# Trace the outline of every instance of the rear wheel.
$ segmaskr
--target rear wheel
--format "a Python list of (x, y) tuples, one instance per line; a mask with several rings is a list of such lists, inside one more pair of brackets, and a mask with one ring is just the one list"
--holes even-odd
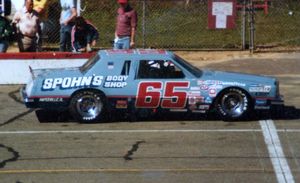
[(73, 117), (77, 120), (81, 122), (87, 123), (96, 122), (104, 119), (105, 100), (105, 96), (99, 92), (93, 91), (81, 91), (77, 93), (71, 98), (71, 99), (69, 107), (70, 112)]
[(245, 92), (243, 90), (235, 88), (230, 88), (222, 93), (217, 99), (216, 104), (217, 111), (223, 120), (239, 120), (244, 118), (250, 114), (251, 110), (251, 103), (249, 98)]

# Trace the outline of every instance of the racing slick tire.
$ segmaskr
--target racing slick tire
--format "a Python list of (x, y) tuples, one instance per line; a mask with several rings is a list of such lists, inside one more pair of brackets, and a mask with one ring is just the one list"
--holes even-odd
[(236, 88), (229, 88), (221, 93), (218, 97), (216, 101), (216, 108), (217, 112), (222, 119), (222, 120), (227, 121), (233, 121), (245, 119), (247, 117), (249, 117), (252, 110), (252, 107), (250, 99), (247, 94), (247, 93), (240, 89)]
[(70, 101), (69, 108), (70, 113), (74, 118), (80, 122), (87, 123), (92, 123), (102, 121), (105, 119), (105, 96), (101, 92), (89, 90), (84, 90), (74, 94)]

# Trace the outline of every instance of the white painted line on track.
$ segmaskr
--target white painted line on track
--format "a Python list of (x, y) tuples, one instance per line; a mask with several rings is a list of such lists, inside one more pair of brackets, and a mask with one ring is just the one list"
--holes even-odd
[(278, 183), (293, 183), (295, 182), (289, 166), (284, 154), (277, 131), (275, 125), (272, 120), (263, 120), (258, 122), (260, 123), (262, 129), (265, 142), (268, 148), (269, 153), (274, 170), (275, 171)]
[(26, 134), (61, 134), (80, 133), (187, 133), (216, 132), (240, 132), (238, 133), (247, 132), (261, 132), (261, 130), (259, 129), (198, 129), (200, 130), (192, 129), (171, 129), (167, 130), (162, 129), (158, 130), (65, 130), (35, 131), (0, 131), (0, 135), (7, 135)]
[[(260, 129), (159, 129), (155, 130), (59, 130), (39, 131), (35, 131), (31, 130), (27, 131), (0, 131), (0, 135), (16, 135), (21, 134), (19, 135), (25, 134), (23, 135), (30, 134), (67, 134), (94, 133), (211, 133), (215, 132), (226, 133), (232, 133), (253, 132), (262, 132), (262, 130)], [(289, 132), (293, 133), (300, 132), (300, 128), (299, 130), (295, 129), (280, 129), (276, 131), (279, 132)]]

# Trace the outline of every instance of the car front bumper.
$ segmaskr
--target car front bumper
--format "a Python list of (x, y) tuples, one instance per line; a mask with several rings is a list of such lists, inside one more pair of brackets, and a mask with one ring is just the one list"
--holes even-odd
[(284, 101), (283, 96), (281, 96), (271, 99), (257, 99), (255, 100), (255, 104), (254, 109), (260, 110), (261, 109), (269, 109), (276, 106), (284, 106)]

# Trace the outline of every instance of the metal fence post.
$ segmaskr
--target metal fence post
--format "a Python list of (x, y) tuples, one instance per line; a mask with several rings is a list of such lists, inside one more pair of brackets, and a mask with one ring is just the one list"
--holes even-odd
[(245, 50), (246, 46), (246, 1), (248, 0), (244, 0), (242, 6), (242, 23), (241, 27), (242, 31), (241, 37), (242, 35), (242, 50)]
[(80, 16), (81, 12), (81, 0), (77, 0), (76, 6), (77, 10), (77, 16)]
[(143, 18), (142, 23), (142, 47), (145, 48), (146, 44), (145, 38), (146, 24), (146, 0), (143, 0), (143, 11), (142, 20)]
[(250, 14), (250, 43), (249, 48), (251, 53), (255, 52), (254, 51), (255, 43), (255, 25), (254, 18), (255, 10), (253, 4), (253, 0), (250, 0), (250, 12), (249, 10)]

